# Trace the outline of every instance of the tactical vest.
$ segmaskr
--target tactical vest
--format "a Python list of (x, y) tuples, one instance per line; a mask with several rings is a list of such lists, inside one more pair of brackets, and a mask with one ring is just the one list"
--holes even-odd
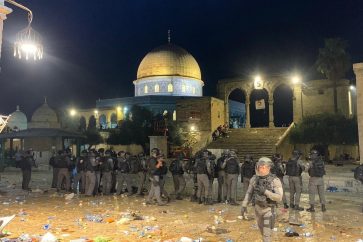
[(274, 161), (273, 166), (271, 169), (271, 173), (277, 176), (278, 177), (283, 177), (284, 175), (284, 173), (282, 169), (282, 164), (278, 163), (280, 162), (275, 162)]
[(252, 199), (253, 203), (258, 205), (262, 207), (268, 207), (276, 206), (277, 202), (272, 200), (265, 195), (264, 194), (262, 195), (258, 193), (260, 192), (256, 190), (257, 187), (262, 186), (267, 190), (274, 192), (272, 185), (273, 184), (273, 180), (277, 178), (274, 174), (270, 174), (264, 177), (256, 176), (256, 179), (254, 184), (253, 197)]
[(174, 175), (180, 175), (184, 174), (183, 167), (182, 169), (181, 161), (179, 160), (176, 160), (172, 161), (172, 162), (169, 167), (170, 172)]
[(58, 168), (68, 168), (69, 164), (68, 165), (67, 160), (65, 156), (59, 156), (58, 158), (57, 156), (56, 163)]
[(225, 170), (222, 168), (222, 165), (224, 161), (226, 158), (227, 157), (224, 156), (220, 157), (217, 161), (216, 170), (219, 171)]
[(103, 157), (102, 160), (102, 165), (100, 166), (100, 170), (103, 172), (108, 172), (112, 171), (111, 161), (112, 162), (113, 162), (112, 158)]
[(127, 160), (121, 158), (118, 163), (118, 170), (122, 173), (129, 173), (130, 171), (130, 167), (127, 161)]
[(141, 169), (141, 163), (139, 158), (134, 156), (129, 159), (130, 161), (130, 173), (134, 174), (138, 173)]
[(239, 172), (239, 165), (237, 161), (234, 157), (229, 157), (231, 158), (228, 158), (226, 162), (226, 166), (225, 169), (226, 173), (231, 174), (238, 174)]
[[(76, 166), (77, 170), (77, 172), (80, 172), (85, 170), (85, 166), (86, 158), (84, 157), (79, 157), (77, 160)], [(82, 164), (81, 162), (80, 164), (80, 160), (83, 160)]]
[(293, 159), (291, 159), (287, 162), (286, 167), (286, 175), (291, 176), (301, 176), (302, 170), (299, 164), (298, 165), (298, 161)]
[(95, 162), (96, 164), (95, 159), (95, 157), (88, 157), (84, 160), (85, 164), (85, 170), (88, 171), (93, 171), (91, 172), (95, 171), (94, 168)]
[(251, 178), (256, 174), (255, 167), (255, 163), (253, 162), (245, 162), (242, 167), (242, 176), (250, 179)]
[(158, 175), (157, 169), (156, 167), (157, 161), (155, 157), (150, 157), (147, 162), (147, 169), (149, 174), (152, 175)]
[(309, 168), (308, 172), (310, 177), (323, 177), (325, 174), (325, 168), (323, 160), (319, 159), (312, 162), (312, 166)]
[(208, 173), (207, 170), (206, 160), (204, 159), (197, 159), (196, 162), (196, 173), (199, 174), (206, 174)]

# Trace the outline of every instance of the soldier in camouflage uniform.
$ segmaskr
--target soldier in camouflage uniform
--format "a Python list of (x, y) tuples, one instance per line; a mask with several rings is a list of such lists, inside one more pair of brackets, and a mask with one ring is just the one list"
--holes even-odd
[(247, 211), (247, 207), (248, 203), (252, 201), (252, 203), (254, 206), (257, 223), (260, 231), (263, 237), (263, 242), (267, 242), (271, 241), (272, 230), (274, 227), (274, 222), (276, 214), (276, 206), (278, 201), (279, 203), (282, 199), (283, 191), (281, 180), (274, 175), (270, 173), (270, 170), (272, 165), (272, 161), (268, 157), (263, 157), (259, 159), (256, 165), (256, 175), (251, 178), (245, 197), (243, 201), (241, 211), (243, 217)]

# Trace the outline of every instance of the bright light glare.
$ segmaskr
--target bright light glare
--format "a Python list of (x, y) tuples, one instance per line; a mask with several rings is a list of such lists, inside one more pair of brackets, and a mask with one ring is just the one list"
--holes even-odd
[(127, 107), (124, 107), (124, 111), (125, 113), (129, 110), (128, 109)]
[(34, 44), (28, 43), (22, 43), (20, 47), (22, 51), (23, 51), (27, 54), (34, 54), (36, 52), (37, 48)]
[(355, 86), (354, 85), (350, 85), (350, 90), (355, 90)]
[(94, 113), (97, 114), (98, 114), (98, 110), (95, 110)]
[(119, 105), (117, 108), (117, 112), (118, 110), (120, 112), (122, 109)]
[(258, 75), (256, 76), (255, 77), (255, 82), (260, 82), (261, 81), (261, 77)]
[(301, 82), (301, 78), (300, 77), (296, 75), (297, 76), (293, 76), (292, 79), (293, 84), (297, 84)]
[(77, 115), (76, 114), (76, 110), (72, 109), (70, 111), (70, 115), (73, 116)]
[(190, 128), (190, 131), (195, 131), (196, 129), (196, 128), (193, 124)]

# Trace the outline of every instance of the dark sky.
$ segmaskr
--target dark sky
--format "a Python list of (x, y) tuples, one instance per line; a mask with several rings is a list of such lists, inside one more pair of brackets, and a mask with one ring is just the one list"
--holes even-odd
[(340, 37), (348, 41), (353, 63), (363, 61), (363, 0), (305, 0), (293, 1), (267, 0), (263, 1), (193, 0), (176, 1), (168, 0), (56, 0), (18, 0), (33, 10), (34, 14), (33, 28), (43, 35), (44, 40), (45, 54), (43, 61), (35, 62), (13, 59), (12, 43), (16, 33), (26, 26), (26, 13), (22, 10), (5, 3), (15, 11), (7, 17), (4, 26), (0, 80), (0, 113), (6, 114), (14, 111), (17, 104), (29, 115), (43, 102), (43, 97), (47, 96), (51, 106), (61, 108), (73, 106), (81, 108), (95, 107), (95, 99), (133, 96), (134, 88), (132, 82), (136, 77), (137, 67), (144, 56), (152, 49), (167, 42), (167, 29), (172, 29), (172, 42), (188, 50), (198, 61), (202, 71), (202, 77), (206, 85), (204, 89), (205, 95), (215, 95), (217, 81), (222, 78), (247, 75), (257, 72), (268, 73), (287, 73), (298, 69), (307, 78), (315, 76), (313, 66), (319, 47), (323, 46), (324, 37)]

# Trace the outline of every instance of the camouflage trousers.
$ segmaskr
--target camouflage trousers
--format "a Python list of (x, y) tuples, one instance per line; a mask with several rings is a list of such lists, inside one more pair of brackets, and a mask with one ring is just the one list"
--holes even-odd
[(262, 207), (256, 204), (255, 207), (255, 211), (256, 221), (261, 234), (263, 238), (262, 242), (271, 242), (272, 230), (274, 227), (275, 218), (276, 216), (275, 207)]
[(302, 177), (300, 176), (289, 176), (289, 180), (290, 196), (290, 204), (292, 205), (299, 206), (302, 189)]

